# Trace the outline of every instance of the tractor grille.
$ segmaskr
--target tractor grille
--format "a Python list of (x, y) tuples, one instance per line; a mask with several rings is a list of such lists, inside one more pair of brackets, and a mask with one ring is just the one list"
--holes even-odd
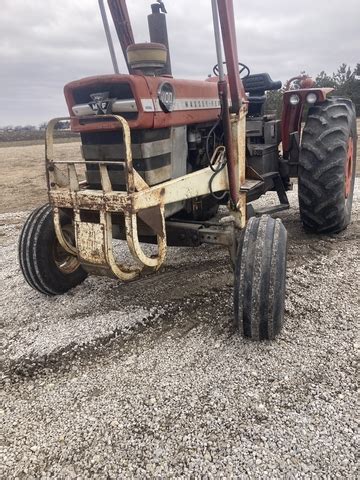
[[(128, 83), (96, 83), (96, 84), (77, 88), (72, 91), (75, 105), (82, 104), (88, 104), (92, 102), (91, 94), (102, 92), (109, 92), (109, 99), (126, 100), (135, 99), (131, 88)], [(138, 116), (138, 112), (125, 112), (120, 115), (127, 120), (135, 120)], [(103, 122), (106, 121), (114, 121), (110, 119), (102, 119), (100, 117), (89, 120), (81, 121), (82, 124)]]

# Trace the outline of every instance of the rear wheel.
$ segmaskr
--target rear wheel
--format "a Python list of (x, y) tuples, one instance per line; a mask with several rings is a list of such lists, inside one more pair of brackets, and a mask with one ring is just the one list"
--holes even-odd
[(268, 216), (263, 216), (259, 218), (251, 217), (240, 238), (235, 269), (234, 302), (236, 324), (243, 335), (254, 340), (274, 339), (283, 326), (286, 276), (287, 232), (280, 219), (274, 219)]
[(356, 162), (356, 145), (357, 141), (355, 109), (352, 103), (349, 99), (331, 98), (325, 102), (310, 109), (303, 134), (299, 163), (299, 202), (301, 219), (306, 230), (316, 233), (336, 233), (346, 228), (350, 222), (355, 178)]
[[(31, 287), (46, 295), (61, 295), (79, 284), (86, 278), (87, 274), (80, 264), (77, 258), (71, 255), (62, 248), (57, 239), (54, 226), (52, 210), (50, 205), (44, 205), (33, 212), (27, 220), (21, 232), (19, 244), (19, 261), (22, 272), (26, 280)], [(69, 243), (74, 244), (73, 226), (69, 217), (62, 213), (60, 219), (65, 238)]]

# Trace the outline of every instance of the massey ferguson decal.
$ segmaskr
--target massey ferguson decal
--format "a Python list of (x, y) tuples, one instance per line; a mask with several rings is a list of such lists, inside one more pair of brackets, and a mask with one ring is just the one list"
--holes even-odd
[(90, 96), (93, 101), (94, 102), (89, 103), (90, 106), (94, 112), (98, 115), (111, 113), (111, 105), (113, 101), (109, 99), (109, 92), (101, 92), (99, 93), (95, 93), (90, 95)]

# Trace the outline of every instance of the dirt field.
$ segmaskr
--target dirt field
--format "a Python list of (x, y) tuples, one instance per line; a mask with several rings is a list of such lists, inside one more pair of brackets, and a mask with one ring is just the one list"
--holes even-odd
[[(170, 249), (166, 267), (157, 275), (126, 285), (104, 278), (90, 278), (69, 294), (56, 298), (45, 297), (30, 289), (21, 275), (17, 261), (17, 241), (21, 227), (29, 211), (46, 200), (43, 170), (43, 146), (0, 147), (1, 188), (0, 193), (0, 310), (5, 339), (3, 366), (4, 405), (0, 411), (5, 439), (1, 448), (2, 478), (8, 478), (233, 478), (357, 478), (359, 471), (354, 414), (358, 400), (356, 371), (360, 347), (358, 335), (360, 276), (360, 187), (356, 185), (352, 223), (346, 231), (331, 237), (307, 235), (300, 226), (296, 190), (290, 194), (291, 209), (280, 214), (289, 234), (288, 272), (285, 329), (276, 342), (255, 344), (240, 337), (232, 328), (232, 275), (227, 252), (220, 248)], [(78, 155), (79, 144), (71, 143), (59, 146), (59, 155), (65, 157)], [(120, 242), (117, 247), (120, 254), (125, 247)]]
[[(2, 174), (0, 181), (0, 213), (13, 212), (25, 209), (30, 210), (46, 202), (47, 195), (46, 190), (44, 150), (44, 144), (30, 145), (17, 144), (17, 141), (14, 146), (2, 147), (0, 142), (0, 166)], [(56, 147), (56, 151), (59, 159), (74, 158), (81, 158), (80, 153), (80, 143), (76, 142), (68, 143), (67, 142)]]

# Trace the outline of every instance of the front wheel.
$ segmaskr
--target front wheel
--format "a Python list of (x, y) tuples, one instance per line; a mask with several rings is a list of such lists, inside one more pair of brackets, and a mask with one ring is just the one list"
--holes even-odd
[(301, 219), (306, 230), (315, 233), (336, 233), (346, 228), (350, 223), (356, 168), (356, 155), (357, 143), (356, 118), (354, 106), (350, 100), (341, 98), (330, 98), (325, 102), (310, 108), (303, 134), (299, 163), (299, 203)]
[[(20, 236), (19, 245), (19, 261), (22, 272), (27, 282), (31, 287), (40, 292), (47, 295), (61, 295), (83, 282), (87, 275), (85, 271), (81, 266), (77, 258), (71, 255), (64, 250), (59, 243), (56, 236), (53, 220), (52, 207), (47, 204), (35, 210), (28, 218), (24, 225)], [(59, 216), (64, 235), (70, 243), (74, 243), (73, 232), (73, 227), (70, 218), (63, 213)]]
[(259, 218), (251, 217), (240, 238), (235, 267), (234, 298), (235, 320), (238, 328), (243, 335), (253, 340), (273, 340), (282, 329), (284, 318), (284, 312), (286, 277), (287, 233), (280, 219), (275, 219), (265, 215)]

